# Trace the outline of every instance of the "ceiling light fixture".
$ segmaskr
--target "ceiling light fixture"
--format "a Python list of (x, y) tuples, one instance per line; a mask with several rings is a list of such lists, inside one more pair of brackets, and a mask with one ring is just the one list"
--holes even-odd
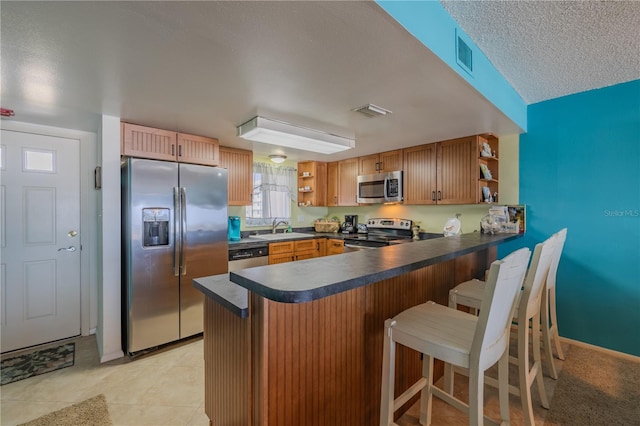
[(320, 131), (262, 117), (257, 116), (237, 127), (237, 135), (245, 139), (280, 146), (325, 154), (331, 154), (354, 148), (356, 143), (354, 139), (331, 134)]
[(286, 160), (287, 156), (283, 155), (269, 155), (270, 160), (275, 163), (279, 163), (278, 164), (283, 162)]
[(354, 109), (352, 111), (361, 113), (365, 115), (370, 118), (376, 118), (374, 117), (384, 116), (393, 112), (386, 109), (372, 104), (368, 104)]

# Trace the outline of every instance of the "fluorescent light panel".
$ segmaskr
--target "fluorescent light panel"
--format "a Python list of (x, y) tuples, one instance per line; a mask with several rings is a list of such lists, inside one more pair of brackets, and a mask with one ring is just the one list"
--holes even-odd
[(238, 136), (248, 140), (307, 151), (315, 152), (325, 154), (331, 154), (354, 148), (356, 143), (354, 139), (339, 136), (308, 128), (298, 126), (257, 116), (237, 128)]

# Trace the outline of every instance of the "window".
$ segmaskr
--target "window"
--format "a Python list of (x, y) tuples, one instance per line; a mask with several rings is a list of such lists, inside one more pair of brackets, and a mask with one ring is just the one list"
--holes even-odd
[(253, 201), (252, 205), (246, 207), (246, 226), (271, 226), (274, 220), (278, 221), (284, 220), (290, 223), (291, 219), (291, 203), (297, 201), (297, 192), (295, 191), (297, 183), (297, 174), (295, 168), (283, 166), (275, 166), (264, 163), (254, 163), (253, 184)]

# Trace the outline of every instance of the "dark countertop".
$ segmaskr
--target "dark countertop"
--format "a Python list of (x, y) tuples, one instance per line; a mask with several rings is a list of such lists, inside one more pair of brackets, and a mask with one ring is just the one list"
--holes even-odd
[[(284, 237), (280, 238), (276, 241), (271, 241), (258, 239), (251, 236), (247, 236), (238, 241), (228, 241), (229, 249), (244, 249), (266, 247), (271, 243), (301, 240), (301, 238), (294, 238), (288, 239)], [(297, 232), (306, 233), (312, 235), (308, 238), (315, 238), (338, 239), (343, 240), (347, 238), (362, 234), (326, 233), (321, 233), (313, 231), (303, 230), (294, 230)], [(430, 239), (442, 237), (442, 234), (430, 233), (420, 233), (421, 239)]]
[(248, 290), (229, 281), (229, 273), (223, 274), (193, 279), (193, 286), (200, 291), (206, 296), (212, 298), (236, 315), (245, 319), (248, 315)]
[(502, 234), (492, 235), (475, 232), (458, 236), (431, 239), (383, 247), (373, 250), (362, 250), (335, 256), (329, 256), (287, 263), (256, 267), (229, 273), (230, 281), (266, 298), (279, 302), (294, 303), (308, 302), (403, 274), (421, 268), (438, 263), (522, 237), (522, 234)]

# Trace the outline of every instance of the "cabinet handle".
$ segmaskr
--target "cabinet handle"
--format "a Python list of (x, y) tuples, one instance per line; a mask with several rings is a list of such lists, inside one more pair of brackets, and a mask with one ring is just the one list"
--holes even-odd
[(384, 170), (383, 163), (384, 162), (380, 162), (378, 163), (379, 165), (379, 171), (380, 171)]
[(174, 156), (175, 156), (175, 144), (172, 144), (171, 147), (171, 155)]
[(182, 157), (182, 145), (179, 145), (178, 148), (178, 156), (181, 157)]
[(436, 201), (436, 195), (435, 191), (432, 191), (431, 199), (432, 201)]
[(440, 200), (442, 200), (441, 191), (437, 191), (438, 197), (437, 199)]

